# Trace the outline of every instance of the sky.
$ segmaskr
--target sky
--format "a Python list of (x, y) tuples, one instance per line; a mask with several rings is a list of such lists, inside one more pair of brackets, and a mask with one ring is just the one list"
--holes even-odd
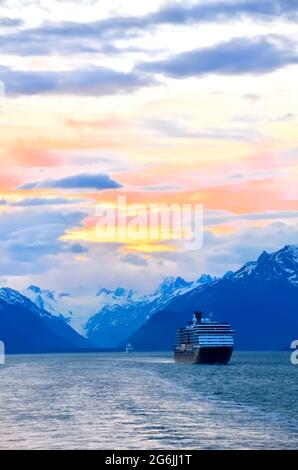
[[(218, 275), (239, 268), (244, 262), (256, 258), (263, 250), (272, 251), (298, 241), (298, 129), (298, 0), (248, 0), (178, 1), (92, 0), (40, 1), (0, 0), (0, 79), (3, 84), (3, 95), (0, 100), (0, 218), (0, 285), (22, 289), (31, 284), (87, 297), (102, 287), (113, 288), (120, 285), (146, 292), (154, 289), (166, 275), (182, 276), (188, 280), (198, 278), (203, 272)], [(125, 236), (106, 239), (97, 233), (100, 208), (115, 208), (119, 196), (125, 197), (128, 205), (141, 204), (140, 209), (163, 204), (199, 204), (203, 206), (203, 245), (199, 250), (187, 251), (180, 240), (168, 240), (161, 231), (159, 240), (147, 240), (144, 230), (137, 241)], [(130, 221), (138, 210), (131, 208)]]

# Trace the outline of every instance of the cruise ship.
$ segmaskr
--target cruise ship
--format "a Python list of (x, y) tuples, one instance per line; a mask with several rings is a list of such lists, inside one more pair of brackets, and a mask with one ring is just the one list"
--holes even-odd
[(212, 321), (203, 317), (201, 312), (195, 312), (193, 316), (193, 320), (185, 327), (179, 329), (176, 336), (176, 341), (174, 349), (174, 353), (175, 361), (192, 364), (227, 364), (231, 357), (233, 351), (234, 343), (233, 336), (234, 332), (229, 323)]

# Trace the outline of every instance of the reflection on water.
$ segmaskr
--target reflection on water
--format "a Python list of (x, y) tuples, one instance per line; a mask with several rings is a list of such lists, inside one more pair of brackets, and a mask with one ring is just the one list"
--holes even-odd
[(170, 448), (183, 449), (268, 448), (298, 448), (298, 368), (290, 364), (288, 353), (235, 353), (229, 366), (195, 366), (174, 364), (170, 353), (148, 354), (114, 354), (47, 355), (31, 356), (9, 356), (5, 367), (0, 367), (0, 448), (67, 449), (165, 449)]

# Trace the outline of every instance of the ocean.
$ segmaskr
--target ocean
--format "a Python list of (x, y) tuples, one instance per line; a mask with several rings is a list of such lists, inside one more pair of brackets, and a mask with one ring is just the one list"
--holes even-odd
[(171, 353), (107, 353), (7, 356), (5, 366), (0, 366), (0, 449), (243, 449), (298, 449), (298, 367), (290, 364), (290, 352), (234, 352), (230, 364), (226, 366), (191, 365), (175, 365)]

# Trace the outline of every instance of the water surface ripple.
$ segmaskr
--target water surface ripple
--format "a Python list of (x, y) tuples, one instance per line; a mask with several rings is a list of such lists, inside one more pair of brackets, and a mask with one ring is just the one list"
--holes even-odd
[(195, 366), (174, 364), (171, 353), (95, 354), (8, 356), (6, 367), (0, 367), (0, 449), (221, 449), (298, 448), (298, 366), (291, 365), (288, 353), (241, 353), (234, 353), (229, 366)]

